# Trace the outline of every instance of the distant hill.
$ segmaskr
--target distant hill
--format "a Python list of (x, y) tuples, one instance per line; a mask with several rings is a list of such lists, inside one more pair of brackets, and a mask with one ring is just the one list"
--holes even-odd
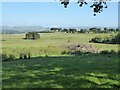
[[(8, 34), (12, 33), (10, 34), (17, 34), (29, 32), (34, 32), (45, 31), (49, 31), (51, 27), (47, 27), (37, 26), (18, 26), (14, 27), (4, 26), (1, 27), (0, 25), (0, 28), (2, 28), (2, 32), (0, 32), (1, 33)], [(72, 27), (59, 27), (62, 28), (74, 28), (78, 30), (81, 29), (88, 29), (92, 27), (88, 26), (72, 26), (74, 27), (70, 26)], [(96, 28), (101, 28), (101, 29), (105, 27), (102, 27), (96, 26)], [(111, 27), (106, 27), (109, 28)]]
[(1, 27), (0, 28), (2, 28), (2, 33), (7, 34), (11, 34), (9, 33), (16, 34), (28, 32), (37, 31), (42, 31), (47, 29), (40, 26), (23, 26), (11, 27), (7, 26), (3, 26)]

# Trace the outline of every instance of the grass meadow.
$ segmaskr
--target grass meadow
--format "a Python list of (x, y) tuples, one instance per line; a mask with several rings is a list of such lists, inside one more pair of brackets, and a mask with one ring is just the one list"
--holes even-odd
[[(3, 66), (2, 71), (3, 69), (2, 78), (3, 88), (119, 88), (120, 86), (119, 81), (120, 79), (118, 78), (120, 75), (118, 72), (118, 64), (119, 60), (117, 54), (105, 54), (107, 55), (99, 54), (93, 54), (74, 56), (76, 55), (62, 55), (61, 53), (64, 49), (65, 51), (65, 46), (71, 45), (74, 44), (92, 44), (96, 49), (99, 52), (103, 50), (113, 50), (117, 52), (118, 48), (118, 45), (112, 44), (107, 44), (89, 43), (89, 40), (94, 37), (100, 35), (104, 36), (111, 35), (111, 34), (81, 34), (73, 33), (75, 34), (65, 33), (60, 33), (58, 32), (54, 33), (40, 33), (40, 39), (36, 40), (27, 40), (23, 39), (25, 36), (25, 34), (6, 34), (2, 35), (2, 52), (9, 55), (12, 54), (17, 58), (13, 61), (9, 60), (11, 61), (2, 62)], [(28, 53), (30, 52), (31, 54), (31, 59), (25, 59), (19, 60), (19, 57), (20, 53)]]
[[(46, 55), (46, 54), (49, 55), (61, 55), (61, 51), (63, 51), (65, 46), (75, 44), (91, 44), (98, 50), (96, 51), (109, 50), (109, 51), (112, 50), (117, 51), (118, 49), (118, 45), (110, 44), (106, 44), (89, 43), (89, 40), (94, 37), (100, 35), (112, 35), (110, 34), (78, 34), (62, 33), (41, 33), (40, 36), (41, 38), (37, 40), (24, 40), (25, 34), (12, 34), (7, 35), (7, 34), (2, 36), (2, 41), (3, 39), (2, 43), (3, 47), (2, 46), (3, 53), (12, 54), (16, 55), (17, 58), (18, 56), (18, 54), (21, 53), (25, 53), (30, 52), (33, 56)], [(69, 39), (69, 43), (68, 41)]]

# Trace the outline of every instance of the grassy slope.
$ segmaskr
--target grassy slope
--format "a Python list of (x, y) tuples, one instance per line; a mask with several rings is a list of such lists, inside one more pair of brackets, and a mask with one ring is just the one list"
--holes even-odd
[(115, 87), (116, 89), (119, 85), (118, 84), (118, 56), (115, 55), (110, 57), (111, 56), (105, 55), (90, 55), (86, 56), (73, 56), (45, 57), (39, 57), (33, 58), (29, 60), (22, 60), (6, 62), (3, 62), (3, 88), (111, 88)]

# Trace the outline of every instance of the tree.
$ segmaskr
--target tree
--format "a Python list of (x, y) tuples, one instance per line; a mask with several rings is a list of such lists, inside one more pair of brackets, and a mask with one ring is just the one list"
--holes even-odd
[(61, 31), (61, 28), (53, 28), (49, 29), (52, 31)]
[(71, 33), (74, 33), (78, 31), (75, 29), (69, 29), (70, 34)]
[[(103, 8), (108, 8), (107, 3), (106, 5), (106, 0), (92, 0), (90, 1), (94, 1), (92, 5), (89, 7), (93, 8), (94, 15), (95, 17), (97, 13), (101, 13), (103, 10)], [(84, 0), (78, 0), (77, 2), (81, 8), (83, 5), (85, 5), (89, 4)], [(60, 0), (61, 4), (65, 5), (64, 6), (64, 8), (67, 8), (67, 4), (68, 5), (70, 0)]]
[(64, 32), (68, 33), (69, 31), (69, 30), (65, 28), (61, 31)]
[(120, 31), (120, 29), (118, 28), (116, 28), (116, 31)]
[(34, 32), (28, 32), (27, 34), (26, 32), (25, 39), (33, 39), (33, 40), (41, 38), (40, 37), (40, 35), (38, 33)]
[(83, 29), (82, 29), (78, 32), (82, 33), (86, 33), (87, 32)]

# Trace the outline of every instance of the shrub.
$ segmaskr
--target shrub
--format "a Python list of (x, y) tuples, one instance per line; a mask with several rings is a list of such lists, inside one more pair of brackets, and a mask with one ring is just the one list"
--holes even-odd
[(118, 33), (113, 39), (112, 37), (111, 43), (116, 44), (120, 44), (120, 33)]
[(23, 58), (24, 56), (24, 59), (27, 59), (27, 54), (24, 54)]
[(99, 53), (101, 54), (107, 54), (111, 53), (107, 50), (104, 50)]
[(19, 59), (23, 59), (23, 54), (20, 54)]
[(9, 58), (7, 54), (2, 54), (2, 61), (8, 61), (9, 59), (7, 58)]
[(15, 56), (11, 54), (10, 55), (4, 54), (2, 54), (2, 61), (4, 61), (15, 60)]
[(15, 60), (15, 56), (11, 54), (9, 57), (10, 60)]
[(45, 56), (46, 57), (48, 57), (47, 53)]
[(116, 36), (110, 35), (111, 36), (107, 36), (101, 37), (103, 36), (97, 36), (91, 39), (89, 42), (99, 43), (112, 44), (120, 44), (120, 34), (119, 32)]
[(84, 53), (85, 52), (79, 51), (74, 51), (69, 54), (71, 54), (80, 55)]
[(112, 54), (116, 54), (117, 53), (113, 50), (112, 50), (108, 53)]
[(36, 32), (29, 32), (25, 35), (25, 39), (34, 39), (32, 40), (36, 39), (39, 39), (40, 37), (40, 35)]
[(118, 54), (120, 54), (120, 50), (118, 50)]
[(67, 51), (65, 50), (61, 52), (62, 55), (67, 54)]
[(70, 40), (66, 41), (69, 42), (70, 42)]
[(29, 52), (28, 54), (28, 59), (30, 59), (31, 58), (31, 54)]
[(103, 41), (103, 40), (102, 36), (98, 36), (93, 38), (88, 42), (100, 43), (104, 42)]

